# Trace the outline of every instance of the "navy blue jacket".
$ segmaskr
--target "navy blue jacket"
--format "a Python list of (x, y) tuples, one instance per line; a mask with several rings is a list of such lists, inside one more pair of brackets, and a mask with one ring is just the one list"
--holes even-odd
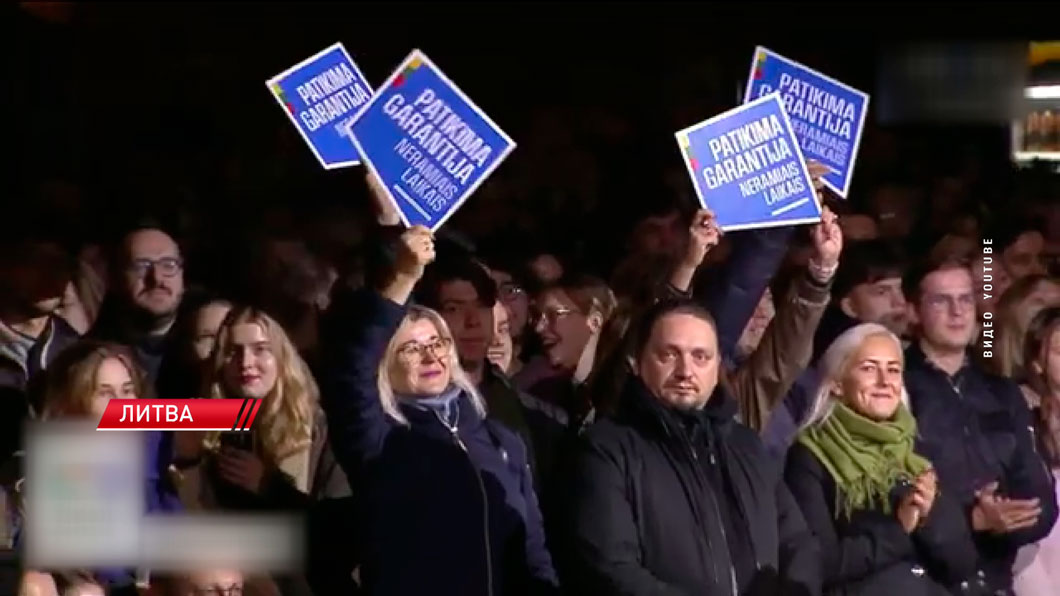
[(905, 383), (919, 430), (918, 451), (932, 461), (938, 473), (941, 487), (955, 497), (964, 506), (969, 524), (976, 490), (994, 481), (999, 482), (999, 494), (1020, 499), (1040, 498), (1042, 512), (1037, 525), (1028, 529), (999, 536), (979, 532), (975, 537), (988, 581), (993, 589), (1009, 588), (1012, 582), (1012, 565), (1019, 547), (1041, 540), (1049, 533), (1057, 518), (1057, 505), (1052, 476), (1036, 451), (1031, 431), (1030, 413), (1017, 385), (1006, 379), (983, 372), (977, 366), (967, 363), (952, 377), (928, 361), (918, 344), (914, 343), (906, 351)]
[(466, 395), (460, 396), (459, 419), (453, 433), (431, 412), (402, 406), (409, 427), (390, 418), (381, 407), (377, 384), (377, 368), (388, 343), (406, 314), (406, 309), (372, 292), (362, 292), (337, 299), (329, 315), (334, 318), (325, 327), (326, 362), (322, 398), (335, 457), (358, 492), (358, 520), (363, 531), (361, 578), (367, 593), (392, 596), (425, 594), (463, 596), (555, 593), (557, 582), (548, 550), (525, 447), (514, 433), (479, 416)]
[(724, 362), (731, 366), (736, 361), (736, 347), (762, 296), (782, 263), (795, 230), (795, 225), (775, 228), (741, 232), (733, 236), (733, 251), (717, 276), (711, 276), (701, 291), (696, 291), (697, 300), (708, 308), (716, 323), (719, 346)]

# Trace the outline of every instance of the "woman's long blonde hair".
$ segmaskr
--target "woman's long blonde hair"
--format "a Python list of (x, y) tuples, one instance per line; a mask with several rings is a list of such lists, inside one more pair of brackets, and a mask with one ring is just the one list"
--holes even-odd
[[(216, 344), (210, 358), (204, 380), (205, 396), (216, 399), (230, 397), (224, 385), (224, 370), (233, 339), (233, 327), (242, 324), (252, 324), (260, 326), (268, 340), (277, 363), (277, 375), (276, 384), (263, 399), (253, 427), (254, 432), (263, 455), (275, 463), (310, 446), (312, 439), (313, 418), (319, 399), (319, 390), (308, 366), (298, 353), (282, 327), (266, 313), (251, 307), (235, 307), (228, 315), (219, 330)], [(212, 450), (220, 446), (220, 432), (207, 434), (205, 445)]]
[[(800, 431), (825, 422), (831, 416), (836, 402), (835, 387), (849, 367), (856, 350), (871, 336), (885, 336), (897, 346), (899, 354), (904, 365), (904, 358), (901, 342), (895, 334), (882, 325), (874, 323), (865, 323), (854, 326), (838, 336), (821, 357), (818, 367), (821, 377), (808, 415), (801, 425)], [(903, 382), (901, 393), (901, 401), (908, 408), (909, 399)]]
[(103, 362), (108, 359), (115, 359), (121, 362), (129, 372), (137, 398), (152, 398), (153, 393), (145, 371), (139, 366), (134, 355), (130, 349), (120, 344), (90, 341), (82, 341), (64, 350), (49, 367), (45, 375), (45, 384), (41, 415), (43, 419), (82, 418), (92, 415), (98, 372)]
[[(405, 426), (409, 424), (398, 406), (398, 399), (394, 392), (390, 378), (390, 374), (395, 362), (399, 346), (397, 339), (401, 332), (420, 320), (427, 320), (433, 324), (436, 329), (439, 338), (453, 341), (453, 337), (444, 319), (434, 310), (420, 306), (412, 306), (388, 343), (377, 370), (377, 388), (380, 398), (381, 406), (388, 416)], [(459, 364), (457, 350), (454, 344), (444, 361), (450, 373), (450, 384), (458, 387), (466, 393), (480, 416), (486, 417), (486, 408), (480, 393)]]

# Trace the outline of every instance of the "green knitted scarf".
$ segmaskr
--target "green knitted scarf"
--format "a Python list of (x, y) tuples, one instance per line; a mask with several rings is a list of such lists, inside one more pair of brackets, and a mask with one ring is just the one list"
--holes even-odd
[(841, 403), (836, 403), (833, 413), (823, 422), (801, 431), (797, 440), (814, 454), (831, 475), (837, 486), (837, 517), (840, 509), (848, 518), (852, 512), (870, 508), (877, 502), (885, 513), (891, 513), (890, 492), (899, 479), (912, 480), (932, 466), (929, 461), (913, 452), (917, 423), (905, 405), (900, 405), (891, 421), (875, 422), (857, 413)]

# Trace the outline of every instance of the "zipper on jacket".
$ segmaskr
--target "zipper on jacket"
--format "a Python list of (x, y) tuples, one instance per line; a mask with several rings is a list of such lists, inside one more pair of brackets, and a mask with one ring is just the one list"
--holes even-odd
[[(725, 523), (718, 506), (718, 494), (715, 490), (711, 501), (723, 540), (725, 541), (726, 549), (729, 553), (729, 557), (730, 587), (732, 596), (738, 596), (738, 584), (732, 559), (732, 553), (728, 545), (727, 534), (725, 528)], [(694, 446), (689, 438), (686, 437), (683, 441), (693, 460), (694, 474), (699, 482), (705, 485), (706, 490), (711, 491), (709, 484), (704, 481), (701, 475), (701, 471), (698, 466), (699, 458)], [(715, 464), (715, 458), (712, 450), (709, 450), (711, 463)], [(717, 571), (716, 562), (712, 558), (712, 562), (715, 566), (715, 576)]]
[[(736, 505), (746, 527), (748, 534), (748, 542), (756, 570), (761, 570), (761, 566), (750, 527), (750, 520), (743, 502), (736, 493), (736, 490), (734, 486), (733, 491), (736, 497)], [(714, 442), (713, 438), (708, 437), (708, 445), (710, 457), (710, 463), (713, 465), (718, 465), (715, 455)], [(728, 468), (720, 470), (723, 482), (728, 475)]]
[(493, 596), (493, 586), (492, 553), (490, 539), (489, 504), (487, 493), (481, 475), (471, 459), (469, 450), (458, 434), (458, 427), (450, 424), (435, 412), (436, 417), (450, 432), (455, 444), (464, 452), (475, 476), (483, 501), (483, 514), (484, 530), (483, 534), (486, 558), (487, 582), (487, 596)]

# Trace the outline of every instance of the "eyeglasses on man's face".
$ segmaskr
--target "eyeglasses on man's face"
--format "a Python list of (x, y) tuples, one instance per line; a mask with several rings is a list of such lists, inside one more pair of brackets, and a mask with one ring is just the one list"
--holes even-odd
[(183, 268), (183, 260), (177, 257), (165, 257), (158, 259), (133, 259), (129, 265), (127, 271), (139, 277), (145, 277), (149, 271), (154, 270), (164, 277), (172, 277), (177, 275)]

